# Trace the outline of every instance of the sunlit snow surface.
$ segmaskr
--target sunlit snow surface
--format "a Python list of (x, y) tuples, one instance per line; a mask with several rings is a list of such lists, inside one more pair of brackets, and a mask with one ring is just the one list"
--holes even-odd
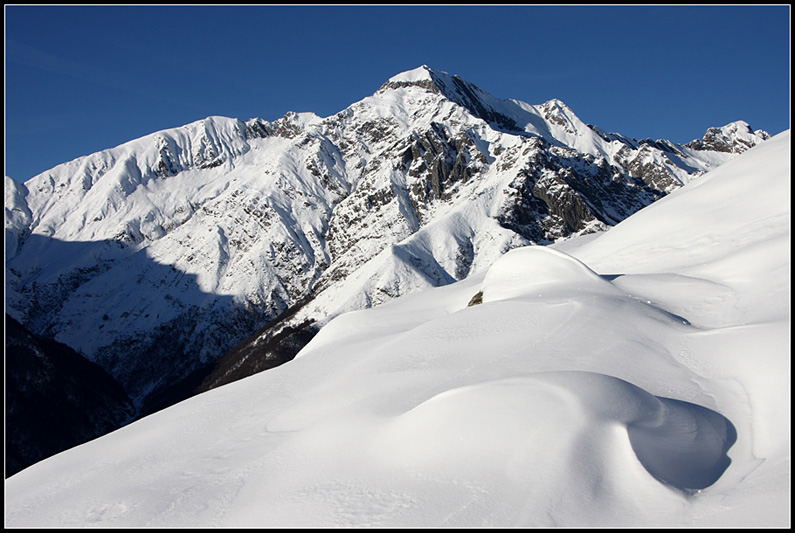
[[(190, 399), (101, 438), (38, 463), (6, 481), (6, 526), (344, 526), (425, 527), (538, 526), (788, 526), (790, 493), (790, 138), (788, 130), (666, 197), (603, 234), (555, 245), (511, 250), (486, 271), (461, 282), (407, 296), (372, 309), (344, 314), (330, 322), (293, 362)], [(482, 304), (466, 305), (480, 291)]]

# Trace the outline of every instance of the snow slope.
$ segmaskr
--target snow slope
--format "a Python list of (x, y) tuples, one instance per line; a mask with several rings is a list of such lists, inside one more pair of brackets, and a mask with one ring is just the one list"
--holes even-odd
[[(790, 137), (789, 130), (756, 147), (601, 234), (548, 247), (532, 246), (509, 251), (485, 271), (459, 282), (405, 296), (375, 308), (346, 313), (329, 322), (292, 362), (190, 399), (98, 439), (36, 464), (6, 480), (6, 526), (349, 526), (425, 527), (542, 526), (788, 526), (790, 493)], [(482, 304), (467, 305), (480, 292)]]
[(372, 95), (329, 117), (291, 113), (273, 122), (214, 117), (159, 132), (58, 166), (19, 185), (6, 177), (5, 211), (7, 312), (32, 332), (67, 344), (114, 376), (144, 412), (184, 381), (216, 363), (220, 357), (285, 312), (311, 299), (296, 320), (324, 323), (339, 313), (378, 304), (396, 296), (455, 281), (489, 267), (507, 249), (603, 230), (769, 136), (740, 122), (715, 129), (696, 146), (629, 139), (586, 124), (558, 99), (539, 105), (498, 99), (458, 77), (423, 66), (393, 77)]

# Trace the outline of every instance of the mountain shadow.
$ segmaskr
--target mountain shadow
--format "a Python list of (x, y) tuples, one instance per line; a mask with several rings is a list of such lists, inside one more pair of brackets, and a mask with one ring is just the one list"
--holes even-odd
[(319, 327), (311, 318), (299, 323), (291, 323), (293, 316), (311, 300), (312, 296), (309, 296), (288, 309), (271, 322), (261, 328), (245, 340), (232, 348), (216, 361), (193, 391), (196, 394), (233, 382), (291, 361), (300, 351), (319, 332)]
[[(277, 315), (280, 309), (259, 308), (228, 295), (216, 295), (202, 290), (196, 276), (150, 258), (145, 249), (137, 249), (114, 240), (69, 242), (38, 235), (30, 235), (21, 240), (14, 254), (6, 261), (7, 312), (18, 328), (7, 331), (6, 342), (7, 358), (14, 357), (6, 384), (8, 393), (19, 398), (36, 389), (36, 411), (55, 413), (69, 405), (60, 398), (74, 387), (91, 388), (90, 382), (102, 389), (110, 378), (118, 389), (115, 397), (131, 399), (135, 409), (109, 424), (96, 421), (96, 436), (116, 428), (121, 418), (139, 417), (187, 398), (211, 369), (216, 359)], [(53, 432), (32, 431), (22, 447), (42, 450), (36, 457), (59, 451), (49, 445)], [(38, 354), (42, 343), (48, 347), (59, 346), (57, 353), (68, 352), (72, 354), (45, 364)], [(19, 408), (21, 413), (7, 420), (7, 432), (13, 433), (24, 424), (30, 408)], [(102, 407), (104, 399), (85, 395), (79, 404), (83, 410), (93, 401)], [(67, 356), (69, 372), (60, 377), (58, 370)], [(13, 448), (8, 451), (10, 459), (22, 453)], [(49, 369), (45, 379), (41, 365)], [(86, 364), (73, 363), (78, 358)], [(193, 386), (185, 387), (194, 378)]]
[(5, 388), (5, 425), (6, 441), (5, 476), (8, 477), (45, 458), (88, 441), (119, 428), (134, 417), (134, 405), (119, 383), (99, 366), (89, 361), (64, 344), (35, 336), (7, 314), (5, 320), (6, 347), (5, 356), (6, 379)]

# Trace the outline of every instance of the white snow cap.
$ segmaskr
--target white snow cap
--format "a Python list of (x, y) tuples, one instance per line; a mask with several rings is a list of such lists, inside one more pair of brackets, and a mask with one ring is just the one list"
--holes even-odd
[(423, 65), (412, 70), (406, 71), (398, 74), (389, 79), (389, 82), (415, 82), (428, 80), (432, 80), (431, 73), (435, 71), (426, 65)]

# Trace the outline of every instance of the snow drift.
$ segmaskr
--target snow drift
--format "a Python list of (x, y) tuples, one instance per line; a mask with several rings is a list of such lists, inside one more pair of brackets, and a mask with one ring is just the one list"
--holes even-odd
[[(786, 526), (789, 522), (790, 357), (789, 352), (789, 131), (759, 145), (601, 234), (549, 247), (518, 248), (505, 254), (485, 271), (449, 285), (408, 295), (371, 309), (346, 313), (329, 322), (292, 362), (195, 397), (96, 440), (33, 465), (6, 481), (6, 526), (240, 526), (277, 527), (702, 526), (721, 527)], [(468, 305), (480, 291), (483, 303)]]

